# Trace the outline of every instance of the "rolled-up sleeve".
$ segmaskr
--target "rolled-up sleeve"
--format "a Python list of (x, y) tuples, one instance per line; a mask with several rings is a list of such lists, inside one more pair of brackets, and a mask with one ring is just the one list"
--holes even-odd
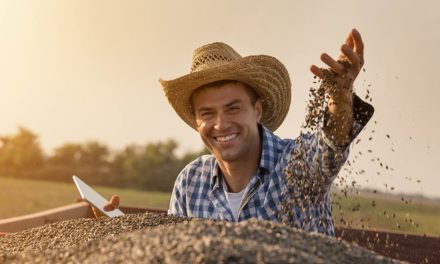
[[(327, 136), (322, 128), (318, 128), (314, 133), (303, 133), (297, 140), (290, 159), (288, 169), (296, 175), (297, 181), (303, 181), (294, 185), (304, 190), (297, 190), (303, 192), (308, 188), (313, 189), (313, 193), (321, 193), (328, 190), (344, 164), (348, 158), (350, 146), (351, 142), (355, 139), (365, 126), (373, 114), (374, 108), (369, 104), (361, 100), (357, 95), (353, 95), (353, 115), (354, 121), (348, 138), (346, 144), (342, 145), (336, 145), (331, 138)], [(307, 195), (311, 193), (306, 191)]]

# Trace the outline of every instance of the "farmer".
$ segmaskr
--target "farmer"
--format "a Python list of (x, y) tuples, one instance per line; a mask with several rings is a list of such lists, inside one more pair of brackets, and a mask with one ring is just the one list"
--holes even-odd
[[(203, 46), (194, 51), (190, 73), (170, 81), (160, 80), (167, 98), (178, 115), (190, 126), (197, 131), (211, 155), (204, 155), (187, 165), (178, 176), (175, 182), (168, 213), (174, 215), (234, 221), (240, 221), (251, 218), (279, 221), (277, 216), (286, 186), (285, 176), (282, 171), (296, 158), (291, 154), (299, 144), (307, 146), (311, 149), (304, 158), (310, 179), (325, 177), (323, 189), (327, 190), (320, 202), (309, 206), (304, 210), (292, 208), (295, 226), (308, 231), (314, 231), (334, 236), (334, 228), (331, 216), (330, 187), (349, 154), (349, 145), (367, 123), (373, 113), (372, 106), (364, 102), (352, 92), (353, 83), (363, 66), (363, 43), (358, 30), (352, 29), (341, 48), (340, 58), (349, 61), (348, 69), (325, 53), (321, 55), (321, 59), (337, 76), (338, 89), (332, 93), (328, 101), (325, 125), (308, 134), (302, 134), (297, 140), (280, 138), (273, 133), (283, 122), (289, 110), (291, 95), (291, 84), (288, 72), (283, 64), (275, 58), (263, 55), (242, 57), (229, 46), (223, 43), (214, 43)], [(119, 197), (114, 195), (105, 209), (110, 210), (119, 205)], [(324, 78), (324, 71), (313, 64), (310, 69), (312, 73), (320, 78)]]

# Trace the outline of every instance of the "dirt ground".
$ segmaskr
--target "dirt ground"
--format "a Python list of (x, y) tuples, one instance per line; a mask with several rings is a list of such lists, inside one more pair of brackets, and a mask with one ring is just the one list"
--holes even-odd
[(367, 248), (380, 254), (389, 257), (400, 260), (407, 261), (411, 263), (440, 263), (440, 238), (435, 237), (412, 235), (408, 235), (396, 233), (374, 231), (370, 230), (365, 230), (341, 228), (336, 228), (336, 236), (350, 242), (354, 242), (360, 246)]

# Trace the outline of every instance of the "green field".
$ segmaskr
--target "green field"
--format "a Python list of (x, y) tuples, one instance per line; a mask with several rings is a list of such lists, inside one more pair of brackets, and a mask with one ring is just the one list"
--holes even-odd
[[(338, 203), (333, 204), (335, 224), (340, 225), (350, 224), (352, 227), (394, 231), (399, 232), (440, 236), (440, 204), (429, 201), (414, 201), (407, 204), (396, 197), (385, 196), (377, 194), (367, 194), (363, 195), (345, 197), (341, 195), (334, 195), (333, 201)], [(0, 177), (0, 219), (23, 215), (74, 203), (79, 196), (74, 184), (54, 182), (26, 180), (20, 180)], [(151, 192), (93, 186), (107, 199), (113, 194), (120, 194), (122, 205), (130, 205), (143, 207), (168, 208), (170, 193)], [(373, 207), (373, 199), (375, 204)]]
[[(0, 219), (23, 215), (74, 203), (80, 196), (74, 184), (56, 182), (27, 180), (7, 178), (0, 177)], [(139, 191), (126, 189), (121, 189), (93, 186), (96, 190), (106, 198), (110, 198), (112, 194), (117, 194), (121, 196), (121, 204), (145, 207), (160, 208), (168, 208), (170, 196), (168, 193)]]
[[(376, 194), (359, 195), (346, 197), (338, 194), (333, 196), (333, 215), (336, 225), (345, 225), (349, 224), (351, 227), (384, 230), (399, 232), (403, 232), (409, 234), (424, 234), (434, 236), (440, 236), (440, 203), (427, 200), (421, 201), (422, 200), (408, 202), (400, 200), (400, 195), (395, 197)], [(337, 203), (340, 203), (340, 210)]]

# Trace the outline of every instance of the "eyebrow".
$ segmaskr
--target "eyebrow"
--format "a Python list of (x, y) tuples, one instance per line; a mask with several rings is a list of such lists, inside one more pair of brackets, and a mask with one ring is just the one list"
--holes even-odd
[[(240, 103), (243, 101), (240, 99), (236, 99), (234, 100), (229, 103), (228, 103), (222, 107), (229, 107), (235, 104)], [(213, 109), (210, 107), (202, 107), (196, 110), (201, 111), (209, 111)]]

